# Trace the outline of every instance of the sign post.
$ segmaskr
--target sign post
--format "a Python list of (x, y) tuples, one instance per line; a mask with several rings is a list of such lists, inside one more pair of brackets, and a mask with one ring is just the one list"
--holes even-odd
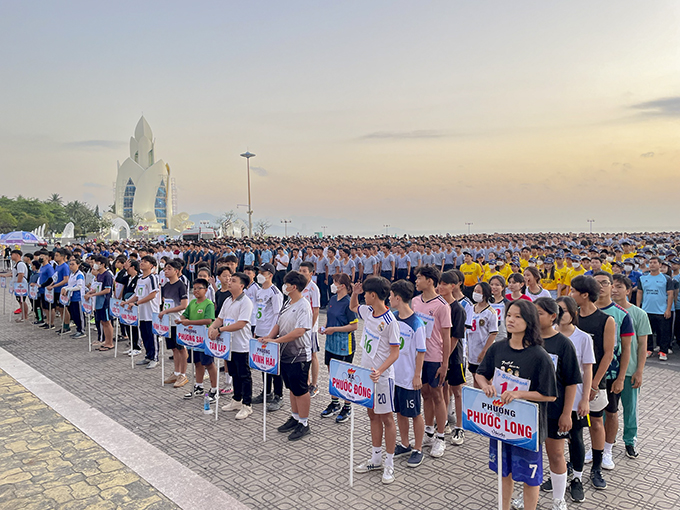
[[(7, 286), (7, 277), (3, 276), (1, 277), (0, 278), (0, 288), (5, 289)], [(4, 296), (3, 297), (3, 316), (6, 312), (6, 292), (3, 292)]]
[(263, 372), (264, 376), (263, 397), (263, 442), (266, 442), (266, 396), (267, 374), (280, 375), (280, 343), (276, 342), (263, 342), (257, 339), (251, 338), (249, 348), (249, 364), (251, 368)]
[(51, 317), (52, 305), (54, 302), (54, 290), (45, 289), (45, 298), (48, 303), (48, 313), (47, 322), (49, 326), (54, 326), (53, 323), (51, 325)]
[(503, 404), (499, 397), (488, 398), (482, 390), (467, 386), (462, 387), (462, 423), (463, 429), (476, 433), (497, 441), (496, 459), (498, 471), (498, 509), (502, 510), (502, 464), (503, 460), (502, 445), (505, 443), (536, 452), (539, 448), (538, 413), (538, 404), (519, 399), (514, 400), (508, 404)]
[[(169, 338), (170, 334), (170, 330), (169, 315), (164, 315), (161, 319), (158, 312), (152, 312), (152, 329), (155, 336), (165, 338)], [(161, 354), (161, 385), (163, 388), (165, 379), (164, 372), (164, 340), (162, 340), (158, 343), (163, 351)]]
[[(332, 359), (330, 363), (329, 372), (329, 393), (332, 398), (334, 396), (359, 405), (372, 409), (374, 405), (375, 384), (370, 377), (372, 370), (336, 360)], [(350, 487), (353, 487), (353, 462), (354, 440), (354, 412), (352, 410), (350, 428), (350, 447), (349, 470), (349, 479)]]
[(132, 332), (132, 326), (137, 327), (138, 335), (138, 342), (141, 337), (139, 329), (138, 312), (138, 306), (133, 305), (129, 308), (124, 306), (120, 306), (120, 315), (119, 319), (122, 324), (130, 326), (130, 335), (131, 349), (130, 353), (132, 370), (135, 365), (134, 360), (134, 342)]
[(211, 355), (216, 359), (217, 373), (217, 385), (218, 391), (216, 395), (215, 412), (215, 420), (218, 421), (219, 399), (219, 361), (220, 359), (224, 360), (226, 366), (226, 360), (231, 360), (231, 332), (223, 332), (214, 340), (212, 340), (206, 336), (204, 347), (205, 353)]
[(112, 318), (115, 319), (116, 326), (114, 334), (115, 336), (114, 359), (117, 357), (117, 351), (119, 332), (119, 324), (121, 304), (121, 300), (116, 298), (112, 298), (110, 302), (110, 310)]
[(89, 353), (92, 349), (91, 332), (90, 317), (93, 310), (93, 306), (91, 298), (87, 299), (83, 296), (81, 303), (81, 307), (83, 312), (84, 318), (84, 322), (87, 328), (88, 335)]
[(21, 299), (19, 299), (19, 305), (21, 310), (21, 314), (20, 321), (25, 321), (27, 318), (27, 314), (25, 310), (25, 300), (28, 295), (28, 284), (27, 280), (22, 282), (16, 282), (14, 286), (14, 294)]

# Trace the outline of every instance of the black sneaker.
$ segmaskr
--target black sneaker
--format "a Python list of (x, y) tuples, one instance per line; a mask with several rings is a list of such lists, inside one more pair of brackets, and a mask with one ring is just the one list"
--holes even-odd
[(637, 459), (639, 457), (639, 453), (634, 445), (625, 445), (626, 454), (629, 458), (633, 459)]
[(296, 427), (299, 423), (294, 417), (290, 416), (288, 420), (282, 425), (277, 428), (278, 431), (282, 433), (289, 432), (296, 428)]
[(540, 489), (545, 492), (552, 492), (553, 490), (552, 482), (550, 477), (547, 477), (545, 481), (541, 484)]
[(50, 329), (50, 325), (46, 323), (42, 323), (42, 325), (38, 326), (42, 329)]
[[(264, 395), (265, 394), (261, 393), (260, 394), (252, 399), (252, 404), (263, 404), (264, 400)], [(267, 402), (271, 402), (273, 398), (273, 394), (268, 394), (267, 397)]]
[(585, 496), (584, 492), (583, 485), (580, 479), (574, 477), (570, 484), (570, 493), (571, 497), (574, 502), (582, 502), (585, 500)]
[(396, 458), (407, 455), (410, 455), (413, 450), (413, 449), (410, 445), (406, 447), (403, 446), (399, 443), (397, 443), (395, 447), (394, 457)]
[(45, 322), (40, 320), (40, 321), (37, 320), (32, 323), (35, 325), (43, 325), (44, 323)]
[(189, 400), (195, 397), (202, 397), (204, 393), (204, 390), (202, 386), (194, 386), (193, 390), (187, 393), (183, 396), (184, 399)]
[(297, 425), (293, 431), (289, 434), (288, 439), (290, 441), (297, 441), (310, 434), (310, 429), (309, 425), (305, 426), (301, 423), (297, 423)]
[(207, 395), (208, 395), (210, 404), (215, 404), (217, 400), (217, 391), (214, 391), (214, 393), (211, 389), (211, 391), (209, 391)]
[(590, 476), (592, 485), (598, 490), (602, 490), (606, 489), (607, 485), (606, 481), (604, 479), (600, 470), (592, 470)]
[(339, 413), (341, 409), (341, 404), (337, 401), (331, 401), (331, 402), (324, 411), (321, 412), (321, 417), (326, 418), (331, 417)]
[(271, 412), (275, 411), (280, 410), (283, 405), (283, 398), (277, 395), (274, 395), (271, 401), (268, 398), (267, 403), (267, 412)]
[(346, 421), (351, 417), (352, 411), (351, 406), (345, 405), (344, 405), (336, 418), (336, 423), (342, 423)]

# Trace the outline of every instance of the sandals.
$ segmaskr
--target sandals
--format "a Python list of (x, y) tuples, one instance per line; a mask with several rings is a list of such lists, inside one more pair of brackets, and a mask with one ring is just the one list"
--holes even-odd
[(96, 350), (104, 352), (112, 350), (114, 350), (114, 347), (101, 346)]

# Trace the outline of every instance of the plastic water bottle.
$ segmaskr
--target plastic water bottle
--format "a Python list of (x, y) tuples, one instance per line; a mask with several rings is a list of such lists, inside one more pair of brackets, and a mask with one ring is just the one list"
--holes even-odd
[(204, 393), (204, 414), (212, 414), (213, 412), (210, 405), (210, 398), (208, 393)]

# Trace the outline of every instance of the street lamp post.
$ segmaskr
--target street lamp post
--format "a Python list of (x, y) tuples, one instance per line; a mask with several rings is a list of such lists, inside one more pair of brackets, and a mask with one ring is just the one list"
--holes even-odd
[(321, 226), (321, 227), (323, 231), (323, 236), (326, 237), (326, 229), (329, 227), (325, 226)]
[(287, 225), (290, 223), (292, 223), (292, 220), (289, 220), (285, 219), (280, 222), (284, 224), (284, 229), (285, 233), (284, 236), (287, 237)]
[(388, 230), (391, 225), (387, 224), (384, 224), (383, 227), (384, 227), (386, 231), (385, 234), (388, 235)]
[(589, 222), (590, 226), (590, 234), (592, 234), (593, 223), (596, 221), (593, 219), (588, 219), (587, 222)]
[(240, 154), (241, 157), (245, 157), (247, 160), (247, 171), (248, 193), (248, 207), (249, 231), (249, 237), (252, 238), (252, 217), (251, 194), (250, 172), (249, 169), (249, 159), (256, 155), (247, 151), (244, 153)]
[(473, 225), (473, 222), (465, 222), (465, 223), (467, 226), (468, 230), (468, 234), (472, 233), (471, 232), (471, 225)]

